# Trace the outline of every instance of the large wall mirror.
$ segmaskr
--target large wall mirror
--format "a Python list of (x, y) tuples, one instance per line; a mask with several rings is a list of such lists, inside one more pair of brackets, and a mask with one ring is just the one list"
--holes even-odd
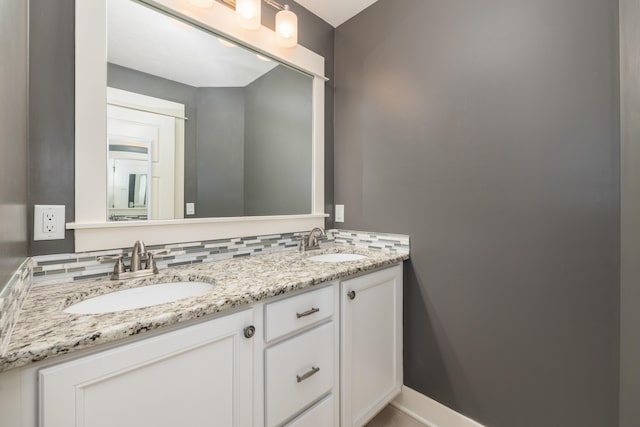
[[(146, 175), (150, 176), (148, 198), (150, 202), (148, 212), (142, 212), (138, 203), (129, 202), (131, 212), (113, 204), (114, 198), (109, 197), (108, 220), (227, 217), (312, 214), (312, 98), (313, 80), (311, 76), (238, 44), (131, 0), (107, 0), (107, 138), (147, 139), (151, 147)], [(133, 194), (135, 183), (126, 167), (120, 167), (108, 186), (113, 182), (130, 183), (129, 188), (119, 192)], [(166, 113), (171, 107), (183, 111), (172, 116)], [(107, 164), (109, 176), (114, 173), (113, 165)], [(163, 126), (169, 127), (169, 131), (163, 133)], [(175, 165), (178, 158), (183, 164)]]
[(187, 0), (97, 0), (90, 2), (76, 0), (76, 223), (67, 226), (76, 230), (76, 251), (126, 246), (132, 238), (145, 238), (152, 244), (300, 230), (323, 223), (323, 147), (324, 59), (303, 47), (287, 49), (276, 46), (274, 32), (264, 27), (252, 33), (235, 26), (234, 11), (218, 3), (207, 9), (198, 8)]

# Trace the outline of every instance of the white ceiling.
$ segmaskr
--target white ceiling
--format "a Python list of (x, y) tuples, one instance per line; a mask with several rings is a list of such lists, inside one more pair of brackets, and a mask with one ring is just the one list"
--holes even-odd
[(295, 0), (296, 2), (320, 17), (333, 26), (337, 27), (362, 11), (378, 0)]
[(218, 37), (197, 29), (129, 0), (109, 0), (107, 13), (108, 29), (108, 62), (196, 87), (244, 87), (275, 67), (277, 62), (258, 59), (255, 53), (238, 46), (230, 47), (220, 43)]

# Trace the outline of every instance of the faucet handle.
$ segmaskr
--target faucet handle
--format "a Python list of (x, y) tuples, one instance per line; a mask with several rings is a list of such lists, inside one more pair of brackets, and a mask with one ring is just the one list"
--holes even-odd
[(162, 249), (164, 250), (153, 251), (149, 251), (145, 254), (147, 254), (146, 264), (145, 265), (145, 269), (149, 269), (153, 270), (154, 273), (158, 273), (158, 270), (155, 258), (157, 256), (167, 255), (171, 253), (172, 252), (168, 249)]
[(103, 256), (97, 257), (98, 261), (110, 261), (115, 260), (116, 262), (114, 266), (113, 273), (114, 277), (126, 271), (126, 267), (123, 260), (124, 256), (123, 254), (119, 254), (121, 255), (107, 256)]
[(162, 250), (148, 251), (145, 253), (149, 256), (160, 256), (172, 254), (170, 249), (160, 249)]
[(300, 235), (300, 236), (294, 238), (294, 240), (296, 240), (300, 241), (299, 246), (299, 250), (300, 252), (304, 252), (305, 251), (307, 247), (309, 242), (308, 237), (304, 235)]
[(108, 261), (115, 261), (122, 260), (124, 256), (124, 254), (120, 254), (116, 255), (108, 255), (96, 257), (99, 262)]

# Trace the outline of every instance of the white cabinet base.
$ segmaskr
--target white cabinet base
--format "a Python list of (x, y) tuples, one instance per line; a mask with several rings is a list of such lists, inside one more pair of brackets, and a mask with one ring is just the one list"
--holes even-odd
[(341, 353), (342, 376), (341, 381), (342, 405), (341, 416), (342, 426), (362, 426), (392, 400), (400, 391), (403, 383), (402, 358), (403, 339), (402, 332), (402, 266), (397, 266), (341, 282), (341, 312), (342, 316)]
[(212, 426), (251, 426), (253, 402), (253, 340), (243, 337), (243, 329), (253, 323), (253, 309), (242, 312), (148, 339), (52, 367), (40, 371), (40, 427), (138, 427), (142, 426), (171, 427), (182, 425)]

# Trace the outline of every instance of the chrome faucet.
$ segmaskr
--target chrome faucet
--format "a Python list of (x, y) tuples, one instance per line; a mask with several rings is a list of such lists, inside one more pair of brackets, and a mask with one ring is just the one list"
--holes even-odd
[(311, 230), (307, 236), (302, 236), (300, 244), (299, 249), (302, 253), (308, 250), (314, 250), (320, 248), (319, 241), (319, 237), (326, 236), (326, 231), (321, 227), (316, 227)]
[[(147, 251), (143, 240), (137, 240), (134, 244), (131, 254), (131, 262), (128, 270), (123, 260), (124, 254), (113, 256), (105, 256), (97, 258), (99, 261), (112, 260), (116, 260), (111, 278), (113, 280), (117, 280), (144, 277), (149, 275), (158, 274), (158, 269), (154, 257), (158, 255), (164, 255), (170, 253), (167, 249), (159, 251)], [(142, 266), (143, 259), (145, 263), (144, 269)]]
[(147, 260), (147, 253), (146, 248), (142, 240), (137, 240), (134, 244), (132, 251), (130, 268), (130, 272), (134, 272), (142, 269), (141, 261), (143, 258)]

